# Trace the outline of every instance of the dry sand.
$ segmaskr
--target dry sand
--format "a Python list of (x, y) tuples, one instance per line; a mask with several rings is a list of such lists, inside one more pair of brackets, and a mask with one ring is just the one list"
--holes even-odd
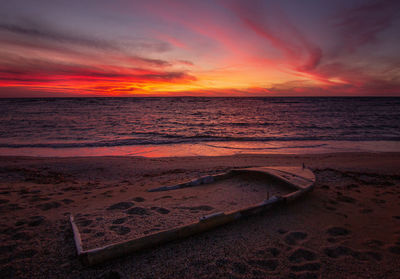
[[(177, 278), (399, 278), (400, 270), (400, 153), (344, 153), (319, 155), (247, 155), (220, 157), (159, 158), (153, 159), (134, 157), (42, 158), (14, 157), (0, 157), (0, 278), (114, 278)], [(206, 175), (224, 172), (234, 168), (283, 165), (298, 166), (303, 162), (313, 170), (317, 178), (315, 189), (304, 198), (285, 207), (275, 208), (258, 216), (251, 217), (206, 233), (141, 252), (94, 267), (83, 267), (76, 257), (72, 233), (68, 220), (69, 213), (77, 216), (82, 234), (89, 246), (135, 234), (134, 218), (158, 220), (177, 220), (185, 218), (194, 218), (236, 205), (230, 203), (245, 204), (247, 199), (252, 202), (265, 194), (259, 183), (249, 183), (255, 178), (244, 177), (232, 193), (223, 185), (214, 185), (212, 190), (198, 188), (193, 194), (162, 192), (150, 195), (146, 189), (176, 184)], [(115, 209), (107, 209), (122, 202), (127, 204)], [(126, 213), (130, 210), (147, 213), (144, 215)], [(143, 234), (146, 228), (154, 229), (154, 223), (142, 227)]]
[(84, 250), (98, 248), (113, 243), (122, 242), (128, 239), (138, 238), (172, 228), (197, 222), (201, 217), (220, 212), (227, 212), (247, 207), (261, 202), (275, 195), (281, 196), (297, 190), (282, 183), (277, 183), (269, 180), (263, 175), (255, 173), (239, 174), (217, 182), (168, 191), (154, 192), (149, 192), (145, 189), (138, 189), (135, 193), (137, 197), (127, 197), (123, 200), (107, 207), (100, 207), (96, 210), (85, 211), (81, 212), (74, 217), (80, 231)]

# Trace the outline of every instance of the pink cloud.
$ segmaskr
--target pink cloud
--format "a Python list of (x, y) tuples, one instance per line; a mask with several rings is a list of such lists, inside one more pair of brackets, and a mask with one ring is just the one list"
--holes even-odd
[(348, 51), (355, 51), (366, 44), (374, 43), (378, 42), (378, 34), (391, 26), (394, 20), (398, 17), (400, 9), (400, 2), (395, 0), (383, 0), (381, 1), (377, 1), (367, 2), (355, 7), (346, 10), (338, 14), (336, 19), (335, 28), (338, 30), (341, 37), (341, 47)]

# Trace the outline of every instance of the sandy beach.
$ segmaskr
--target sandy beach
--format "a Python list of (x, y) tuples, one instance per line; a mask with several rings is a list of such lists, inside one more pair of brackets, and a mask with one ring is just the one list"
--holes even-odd
[[(338, 153), (313, 155), (242, 155), (215, 157), (175, 157), (171, 158), (107, 157), (43, 158), (31, 157), (0, 157), (0, 273), (3, 278), (381, 278), (399, 278), (400, 271), (400, 153)], [(140, 229), (142, 234), (157, 230), (153, 223), (161, 220), (167, 224), (169, 220), (184, 221), (188, 216), (197, 217), (213, 211), (218, 201), (223, 210), (248, 201), (256, 201), (259, 194), (266, 194), (259, 182), (247, 177), (232, 191), (221, 186), (217, 192), (197, 190), (191, 194), (175, 192), (151, 194), (146, 189), (180, 183), (206, 175), (215, 174), (238, 168), (262, 166), (298, 166), (303, 163), (313, 171), (317, 178), (314, 190), (298, 201), (199, 235), (140, 252), (93, 267), (85, 267), (78, 261), (69, 220), (70, 213), (76, 216), (83, 240), (90, 246), (122, 239), (135, 233), (135, 218), (152, 223)]]

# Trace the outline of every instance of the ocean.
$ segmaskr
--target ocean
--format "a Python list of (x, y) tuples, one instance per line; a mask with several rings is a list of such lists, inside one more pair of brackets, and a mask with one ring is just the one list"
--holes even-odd
[(294, 97), (238, 98), (169, 97), (167, 98), (46, 98), (24, 99), (0, 99), (0, 155), (59, 156), (128, 155), (146, 156), (151, 157), (204, 155), (208, 156), (253, 153), (318, 153), (360, 151), (400, 151), (400, 98), (339, 98), (300, 98)]

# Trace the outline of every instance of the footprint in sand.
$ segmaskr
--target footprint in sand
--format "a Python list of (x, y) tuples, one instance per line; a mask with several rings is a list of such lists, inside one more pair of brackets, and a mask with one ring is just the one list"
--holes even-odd
[(124, 235), (129, 233), (131, 231), (130, 228), (123, 226), (114, 226), (116, 225), (108, 227), (113, 231), (120, 235)]
[(84, 219), (80, 219), (79, 221), (78, 219), (78, 224), (83, 227), (86, 227), (90, 225), (90, 223), (91, 225), (93, 221), (92, 220)]
[(394, 254), (396, 254), (400, 255), (400, 246), (392, 245), (394, 246), (390, 246), (388, 249), (388, 251)]
[(56, 208), (60, 207), (62, 205), (58, 202), (54, 201), (55, 202), (50, 202), (41, 204), (40, 203), (37, 207), (44, 211), (45, 211)]
[(278, 231), (276, 231), (280, 234), (284, 234), (287, 233), (287, 230), (282, 229), (278, 229)]
[(158, 207), (151, 207), (151, 210), (154, 210), (161, 214), (167, 214), (171, 211), (169, 210), (164, 208)]
[(328, 257), (333, 258), (338, 258), (342, 256), (347, 256), (352, 254), (353, 252), (353, 250), (345, 246), (334, 246), (332, 247), (328, 247), (324, 248), (324, 252)]
[(385, 243), (379, 240), (371, 239), (366, 241), (362, 244), (370, 248), (375, 248), (382, 247), (384, 244)]
[(241, 274), (245, 274), (248, 272), (248, 268), (247, 265), (241, 262), (233, 262), (232, 265), (232, 270), (236, 273)]
[(120, 224), (124, 223), (127, 219), (128, 218), (117, 218), (119, 219), (115, 219), (112, 223), (113, 224)]
[(341, 227), (333, 227), (329, 228), (326, 232), (330, 235), (333, 236), (345, 236), (349, 234), (350, 234), (351, 231), (345, 228)]
[(63, 199), (62, 202), (64, 202), (66, 204), (70, 204), (74, 202), (74, 200), (68, 199)]
[(309, 250), (302, 248), (297, 248), (289, 257), (289, 261), (295, 263), (300, 263), (306, 261), (313, 261), (317, 259), (317, 255), (313, 252)]
[(332, 211), (336, 211), (337, 209), (337, 208), (330, 206), (325, 206), (326, 209)]
[(163, 196), (159, 198), (156, 198), (152, 201), (159, 201), (157, 200), (172, 198), (172, 196), (166, 195), (168, 196)]
[(331, 188), (327, 185), (323, 185), (319, 188), (326, 190), (329, 190)]
[(25, 208), (26, 206), (26, 204), (19, 204), (11, 203), (9, 204), (8, 205), (8, 209), (11, 210), (20, 210)]
[(33, 236), (25, 232), (20, 232), (13, 234), (11, 238), (14, 240), (29, 240), (33, 238)]
[(318, 262), (309, 262), (311, 263), (307, 263), (300, 265), (294, 265), (290, 267), (291, 271), (297, 272), (302, 271), (319, 271), (321, 267), (321, 264)]
[(291, 279), (317, 279), (319, 278), (319, 274), (311, 272), (300, 272), (296, 273), (290, 273), (288, 278)]
[(353, 255), (352, 253), (353, 258), (357, 259), (361, 261), (369, 261), (373, 260), (377, 261), (381, 261), (382, 257), (380, 253), (373, 251), (354, 251)]
[(359, 212), (363, 214), (368, 214), (373, 212), (373, 209), (367, 208), (363, 208), (365, 209), (361, 209)]
[(262, 255), (264, 259), (265, 258), (276, 257), (280, 254), (280, 250), (274, 247), (268, 247), (270, 248), (263, 249), (256, 251), (257, 256), (258, 255)]
[(292, 273), (289, 274), (289, 278), (319, 278), (319, 272), (322, 265), (316, 260), (318, 259), (317, 254), (309, 250), (302, 248), (297, 248), (289, 257), (289, 261), (295, 263), (289, 267)]
[(286, 235), (284, 239), (285, 242), (289, 245), (295, 245), (299, 242), (306, 239), (307, 237), (307, 233), (298, 231), (300, 232), (291, 232)]
[(25, 220), (17, 220), (19, 221), (15, 222), (15, 226), (21, 226), (26, 224), (28, 222)]
[(45, 220), (45, 217), (43, 216), (33, 216), (29, 218), (31, 220), (28, 223), (29, 226), (33, 227), (41, 225)]
[[(269, 247), (261, 249), (256, 251), (254, 257), (246, 261), (247, 265), (244, 263), (233, 263), (233, 269), (236, 273), (240, 273), (237, 268), (242, 265), (246, 267), (249, 266), (251, 267), (251, 272), (255, 275), (265, 275), (264, 272), (272, 272), (276, 270), (279, 266), (279, 262), (276, 258), (280, 253), (281, 251), (274, 247)], [(222, 259), (218, 261), (217, 260), (216, 265), (227, 266), (227, 261)], [(250, 271), (246, 272), (249, 273)]]
[[(319, 278), (319, 271), (322, 265), (317, 261), (318, 257), (316, 253), (307, 249), (300, 247), (295, 250), (289, 255), (288, 259), (293, 265), (290, 266), (291, 273), (289, 274), (289, 278)], [(285, 236), (284, 240), (287, 244), (291, 246), (296, 245), (306, 240), (308, 236), (306, 232), (297, 231), (295, 232), (290, 232)]]
[(94, 236), (97, 238), (103, 237), (105, 234), (105, 232), (96, 232)]
[(0, 204), (4, 204), (9, 202), (9, 200), (5, 199), (0, 199)]
[(278, 266), (279, 262), (275, 259), (258, 259), (254, 260), (249, 260), (248, 263), (250, 266), (263, 269), (265, 271), (275, 271)]
[(11, 245), (6, 245), (0, 246), (0, 254), (4, 255), (6, 253), (13, 252), (17, 246), (18, 245), (13, 244)]
[(231, 262), (230, 260), (223, 258), (219, 258), (221, 259), (217, 259), (215, 262), (215, 265), (218, 267), (224, 267), (230, 264)]
[(135, 205), (133, 204), (135, 203), (129, 202), (121, 202), (114, 204), (108, 207), (107, 210), (124, 210), (129, 208)]
[(21, 228), (9, 227), (4, 227), (6, 228), (1, 228), (0, 230), (0, 234), (8, 235), (12, 235), (21, 229), (23, 228), (19, 227)]
[(339, 245), (340, 246), (326, 247), (324, 250), (324, 252), (328, 257), (333, 258), (339, 258), (343, 256), (351, 256), (356, 259), (358, 260), (365, 261), (374, 260), (379, 261), (383, 258), (382, 257), (378, 252), (374, 251), (356, 251), (348, 247)]
[(17, 253), (13, 258), (14, 259), (29, 259), (31, 258), (38, 253), (38, 251), (34, 249), (27, 249), (29, 250), (24, 250)]
[(96, 278), (101, 279), (120, 279), (121, 277), (121, 275), (116, 271), (113, 270), (109, 271), (105, 271), (104, 273), (100, 274), (100, 276)]
[(335, 243), (340, 241), (342, 240), (333, 237), (329, 237), (328, 239), (327, 237), (327, 241), (331, 243)]
[(356, 189), (360, 187), (359, 185), (352, 183), (353, 184), (346, 185), (345, 188), (349, 190), (354, 189)]
[(38, 195), (33, 195), (31, 199), (29, 199), (30, 202), (34, 202), (47, 201), (51, 199), (47, 197), (42, 197)]
[(149, 213), (147, 209), (140, 207), (135, 207), (133, 208), (132, 208), (126, 211), (127, 214), (132, 215), (149, 215)]
[(336, 197), (337, 200), (342, 202), (354, 204), (356, 201), (355, 199), (349, 196), (342, 195), (338, 195), (337, 199)]
[(370, 200), (374, 202), (378, 205), (385, 204), (386, 202), (386, 200), (374, 198), (373, 198)]

